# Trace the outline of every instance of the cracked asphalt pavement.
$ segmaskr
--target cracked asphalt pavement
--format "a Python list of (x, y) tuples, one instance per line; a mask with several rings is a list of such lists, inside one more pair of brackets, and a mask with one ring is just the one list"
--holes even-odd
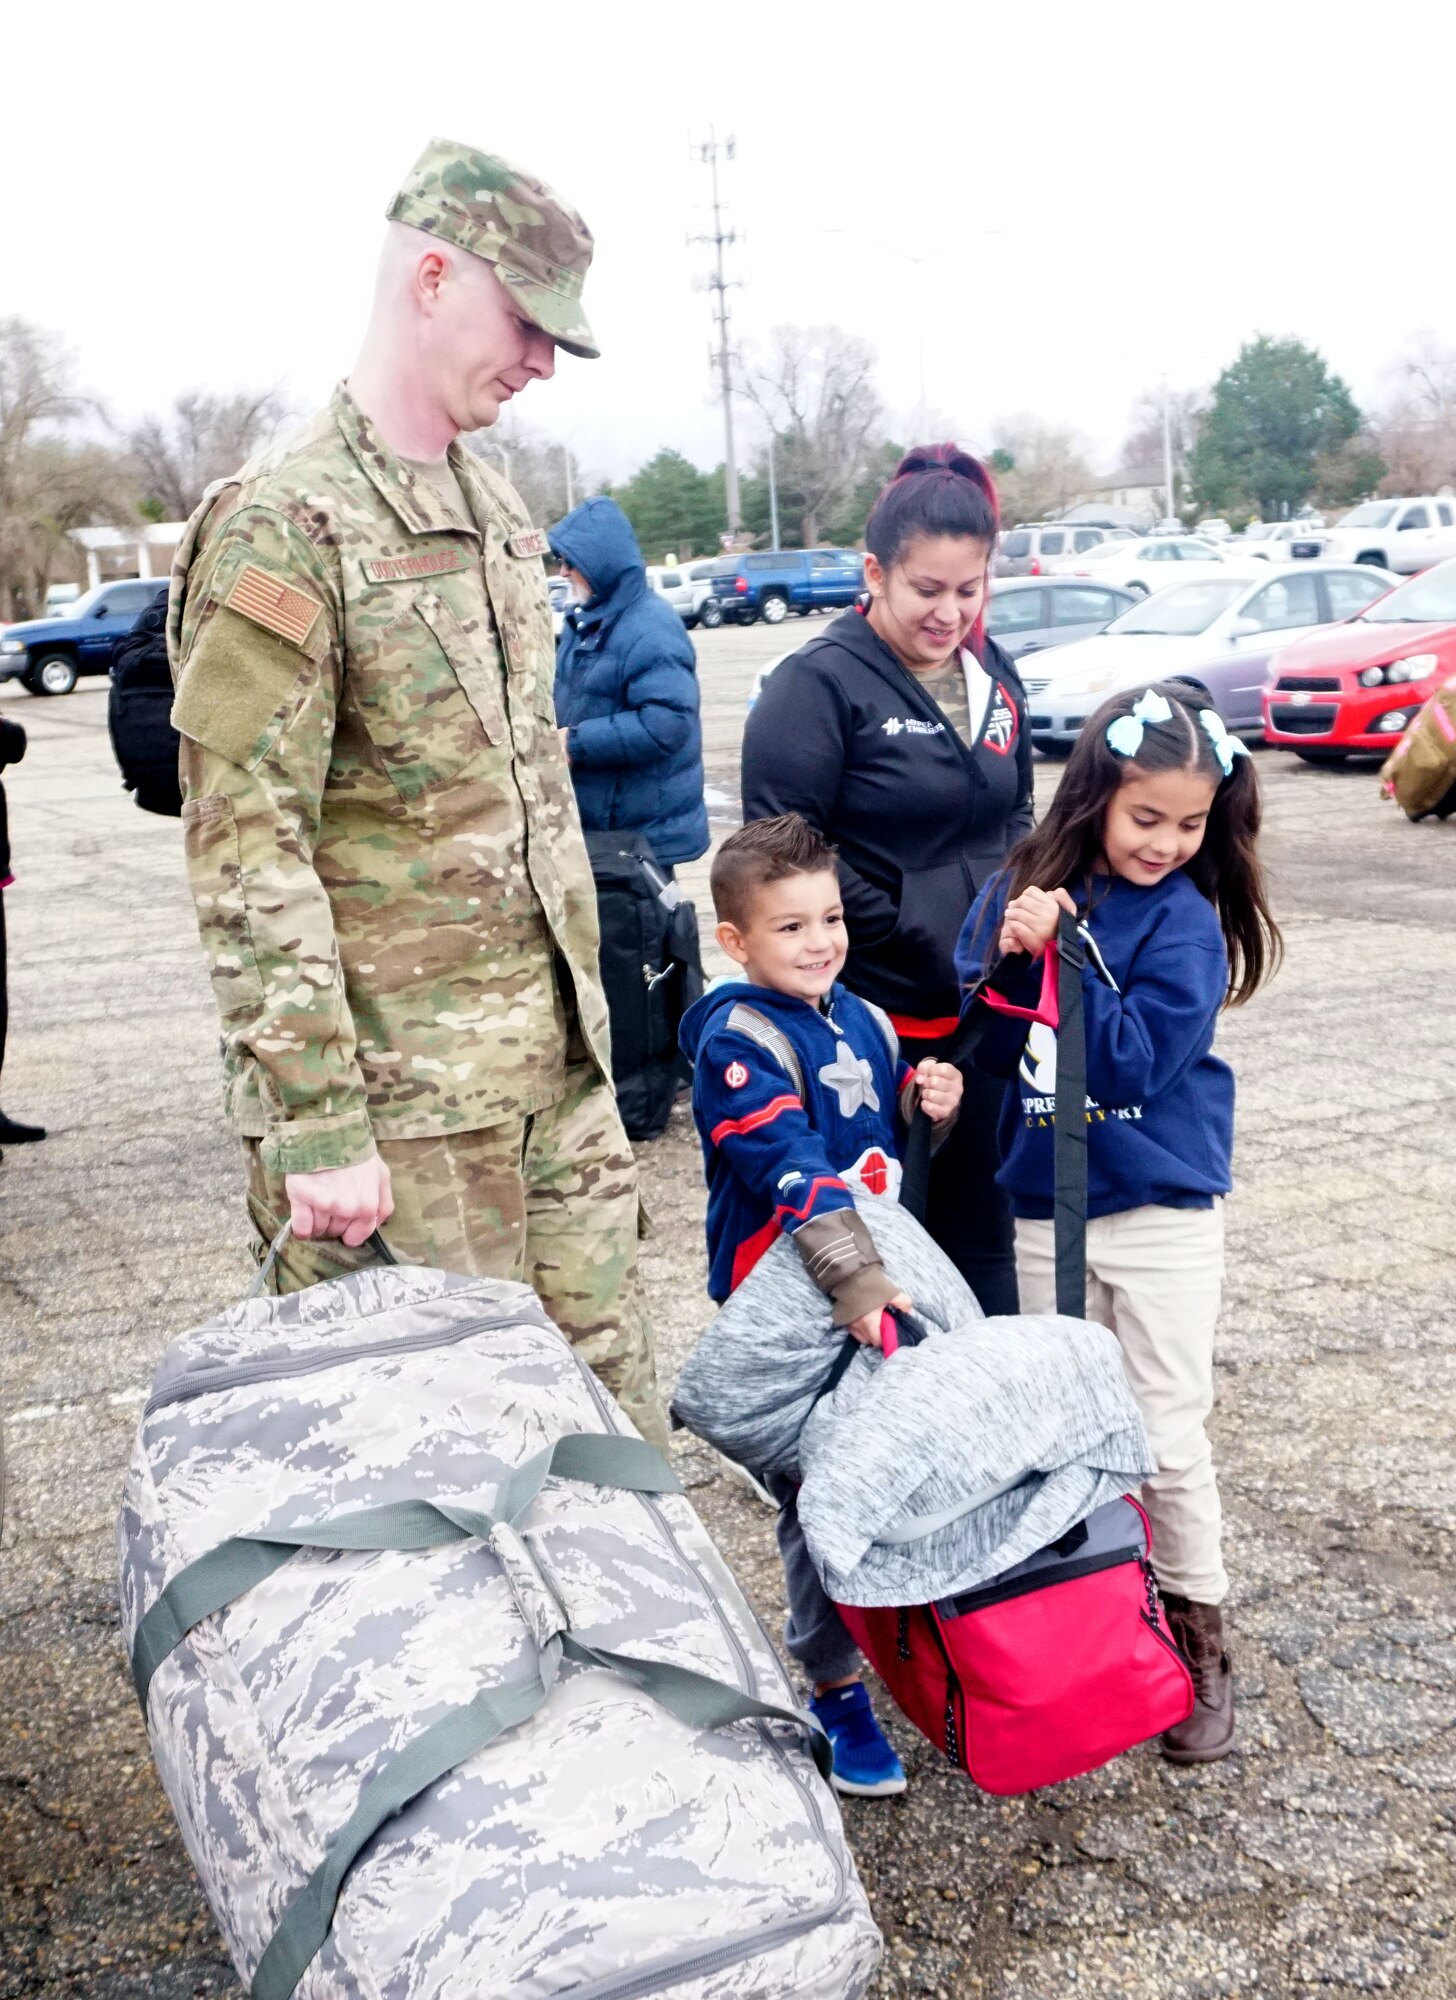
[[(1375, 1992), (1431, 2000), (1456, 1995), (1456, 1506), (1456, 1086), (1450, 999), (1456, 988), (1456, 824), (1411, 826), (1378, 796), (1371, 768), (1317, 769), (1264, 752), (1269, 862), (1289, 960), (1269, 993), (1225, 1019), (1220, 1045), (1239, 1073), (1238, 1139), (1214, 1431), (1228, 1521), (1241, 1748), (1224, 1765), (1177, 1772), (1143, 1749), (1076, 1783), (1007, 1802), (981, 1796), (902, 1723), (890, 1723), (912, 1779), (903, 1800), (849, 1804), (848, 1829), (887, 1947), (875, 1997), (926, 1995), (969, 2000), (1343, 2000)], [(0, 1398), (10, 1490), (0, 1554), (0, 1996), (237, 1996), (238, 1988), (155, 1778), (121, 1654), (114, 1600), (113, 1522), (132, 1432), (154, 1364), (171, 1338), (241, 1292), (248, 1274), (237, 1155), (220, 1117), (214, 1016), (182, 873), (177, 825), (139, 814), (119, 787), (106, 735), (103, 684), (53, 702), (0, 693), (32, 732), (29, 758), (8, 776), (18, 884), (6, 893), (13, 959), (5, 1108), (51, 1127), (44, 1145), (9, 1151), (0, 1167)], [(639, 1150), (655, 1234), (645, 1246), (646, 1277), (667, 1381), (706, 1321), (699, 1160), (682, 1108), (662, 1140)], [(698, 634), (715, 834), (737, 823), (737, 751), (746, 694), (756, 668), (807, 633), (796, 627)], [(703, 1446), (675, 1447), (693, 1498), (773, 1630), (783, 1614), (770, 1514)], [(684, 872), (709, 928), (704, 865)]]

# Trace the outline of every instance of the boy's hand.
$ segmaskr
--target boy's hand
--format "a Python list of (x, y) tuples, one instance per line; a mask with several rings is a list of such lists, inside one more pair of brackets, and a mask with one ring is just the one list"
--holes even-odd
[(912, 1310), (912, 1300), (903, 1293), (897, 1293), (887, 1304), (848, 1324), (845, 1330), (862, 1344), (877, 1348), (882, 1347), (881, 1320), (884, 1312), (892, 1306), (906, 1311)]
[(926, 1057), (915, 1069), (915, 1080), (918, 1103), (936, 1125), (943, 1124), (957, 1113), (963, 1092), (963, 1079), (961, 1073), (954, 1065)]
[(1032, 956), (1040, 955), (1057, 933), (1060, 913), (1063, 909), (1075, 916), (1076, 906), (1069, 892), (1061, 887), (1049, 892), (1032, 886), (1009, 903), (1003, 917), (998, 946), (1002, 954), (1022, 952)]

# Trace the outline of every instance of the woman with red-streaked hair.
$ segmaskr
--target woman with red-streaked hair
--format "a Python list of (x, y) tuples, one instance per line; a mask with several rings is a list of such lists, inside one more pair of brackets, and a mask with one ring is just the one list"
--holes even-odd
[[(749, 718), (742, 750), (742, 796), (745, 821), (797, 811), (837, 848), (850, 947), (843, 983), (889, 1015), (909, 1062), (940, 1054), (957, 1022), (961, 997), (953, 958), (959, 929), (976, 895), (1032, 823), (1032, 771), (1024, 693), (1015, 667), (981, 628), (999, 516), (993, 482), (979, 461), (950, 444), (912, 450), (875, 502), (865, 530), (868, 606), (842, 615), (770, 675)], [(1008, 1202), (995, 1183), (1002, 1082), (968, 1068), (960, 1119), (933, 1162), (927, 1220), (931, 1232), (960, 1268), (988, 1315), (1017, 1311), (1014, 1237)]]

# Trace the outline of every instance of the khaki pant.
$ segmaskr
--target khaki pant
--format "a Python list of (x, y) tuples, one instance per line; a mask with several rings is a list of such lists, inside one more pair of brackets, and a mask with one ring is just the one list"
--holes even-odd
[[(1087, 1232), (1087, 1316), (1115, 1333), (1159, 1470), (1142, 1490), (1152, 1527), (1154, 1568), (1164, 1589), (1203, 1604), (1220, 1604), (1229, 1589), (1221, 1554), (1221, 1511), (1211, 1448), (1205, 1426), (1213, 1404), (1213, 1345), (1223, 1277), (1224, 1216), (1221, 1202), (1211, 1208), (1184, 1210), (1151, 1205), (1089, 1221)], [(1053, 1223), (1017, 1218), (1016, 1255), (1022, 1312), (1055, 1311)]]
[[(612, 1095), (590, 1063), (570, 1066), (561, 1102), (528, 1117), (446, 1137), (379, 1142), (379, 1153), (390, 1170), (395, 1210), (383, 1233), (398, 1258), (456, 1272), (524, 1281), (645, 1436), (661, 1446), (667, 1438), (637, 1278), (638, 1200), (635, 1162)], [(333, 1240), (289, 1240), (276, 1267), (275, 1287), (286, 1293), (360, 1267), (371, 1259)], [(257, 1141), (246, 1141), (248, 1196), (259, 1260), (289, 1212), (283, 1178), (263, 1167)]]

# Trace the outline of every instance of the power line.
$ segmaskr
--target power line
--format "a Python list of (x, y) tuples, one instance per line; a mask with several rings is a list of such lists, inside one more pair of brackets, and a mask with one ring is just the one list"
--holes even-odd
[(739, 241), (736, 231), (724, 225), (718, 173), (719, 154), (726, 160), (734, 159), (737, 144), (731, 136), (720, 144), (711, 125), (707, 142), (690, 146), (691, 157), (708, 166), (711, 174), (712, 231), (689, 240), (711, 246), (714, 254), (713, 267), (706, 280), (706, 287), (713, 295), (712, 310), (719, 342), (712, 363), (719, 375), (725, 434), (725, 486), (728, 535), (736, 536), (741, 530), (740, 492), (736, 459), (732, 403), (733, 385), (727, 292), (730, 282), (725, 275), (724, 249)]

